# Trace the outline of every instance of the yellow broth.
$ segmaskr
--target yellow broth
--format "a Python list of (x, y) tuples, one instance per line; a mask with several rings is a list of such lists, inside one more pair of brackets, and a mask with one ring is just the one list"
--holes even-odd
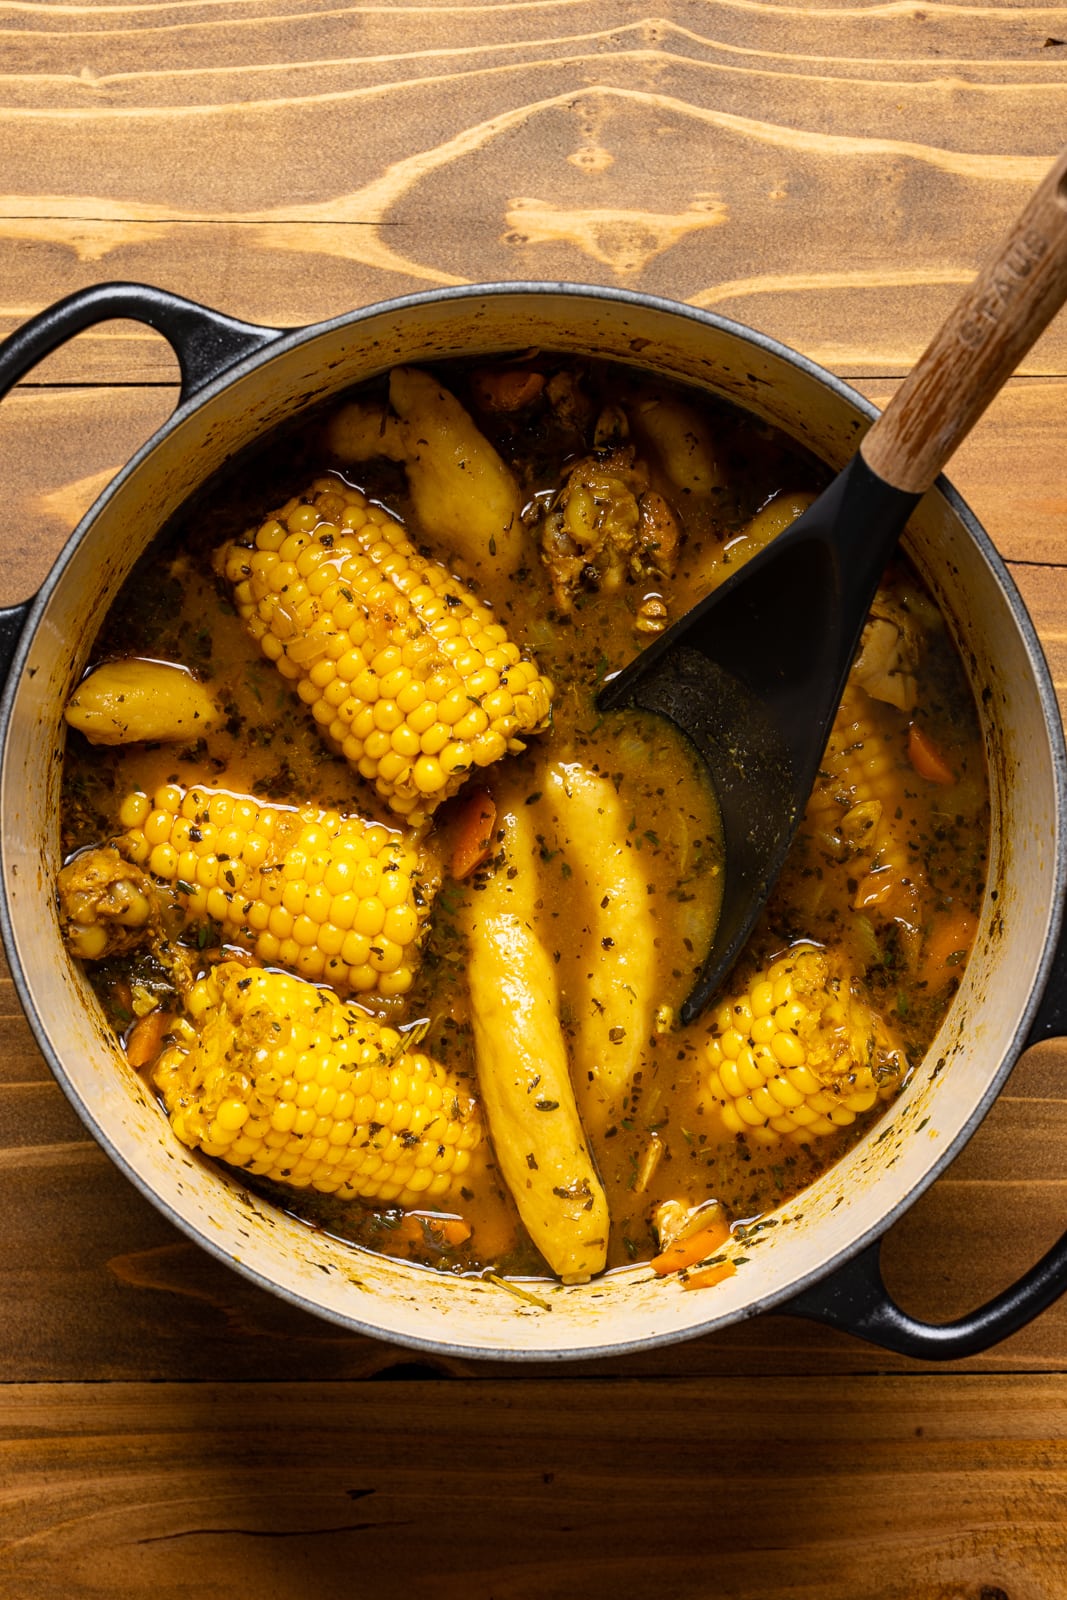
[[(768, 1143), (730, 1132), (708, 1087), (707, 1018), (681, 1031), (672, 1020), (701, 964), (715, 923), (724, 867), (714, 801), (695, 756), (669, 724), (640, 713), (598, 714), (596, 690), (648, 640), (636, 623), (644, 616), (674, 619), (724, 577), (767, 534), (767, 508), (810, 495), (825, 481), (825, 471), (766, 426), (706, 398), (690, 396), (715, 444), (720, 481), (680, 490), (642, 417), (674, 393), (620, 368), (534, 356), (525, 365), (563, 374), (581, 405), (500, 413), (479, 403), (482, 366), (458, 363), (438, 370), (515, 472), (529, 507), (544, 506), (602, 421), (622, 409), (653, 486), (669, 499), (685, 535), (672, 570), (577, 587), (567, 611), (535, 549), (519, 575), (503, 576), (488, 559), (477, 570), (428, 541), (414, 518), (403, 474), (393, 462), (342, 464), (326, 447), (328, 418), (316, 417), (280, 435), (204, 490), (142, 558), (105, 622), (92, 661), (133, 655), (184, 663), (206, 678), (227, 710), (227, 723), (189, 747), (136, 745), (101, 750), (72, 731), (67, 747), (62, 825), (66, 855), (116, 835), (118, 799), (131, 790), (200, 783), (293, 804), (309, 802), (392, 821), (359, 775), (323, 745), (307, 709), (248, 637), (211, 568), (212, 551), (333, 469), (406, 519), (411, 534), (472, 584), (557, 686), (551, 726), (526, 749), (477, 775), (501, 808), (530, 804), (537, 823), (540, 928), (555, 962), (576, 1094), (612, 1214), (608, 1267), (647, 1259), (656, 1252), (655, 1208), (670, 1200), (691, 1209), (716, 1198), (737, 1224), (750, 1223), (802, 1189), (866, 1130), (880, 1105), (829, 1137)], [(913, 889), (906, 904), (878, 902), (885, 885), (867, 887), (857, 846), (828, 825), (825, 806), (809, 815), (741, 973), (804, 940), (841, 953), (913, 1064), (923, 1054), (953, 994), (983, 890), (988, 819), (985, 775), (975, 709), (948, 631), (914, 572), (902, 561), (887, 576), (885, 593), (922, 636), (917, 703), (911, 712), (867, 700)], [(597, 952), (585, 861), (545, 797), (545, 773), (570, 761), (606, 777), (618, 799), (620, 844), (645, 883), (654, 936), (653, 1013), (626, 1093), (609, 1097), (597, 1083), (597, 1063), (579, 1059), (580, 1007), (596, 1001)], [(488, 1150), (445, 1209), (473, 1226), (469, 1242), (449, 1247), (430, 1226), (404, 1224), (397, 1212), (250, 1180), (288, 1210), (342, 1237), (448, 1270), (544, 1274)], [(445, 874), (414, 992), (377, 1008), (401, 1027), (429, 1021), (424, 1049), (476, 1088), (465, 970), (464, 909), (480, 880), (453, 881)], [(130, 1026), (130, 995), (138, 986), (167, 998), (170, 980), (149, 955), (105, 961), (89, 973), (120, 1034)], [(428, 843), (447, 868), (462, 794), (438, 812)], [(915, 722), (950, 771), (951, 782), (929, 780), (916, 771)], [(205, 921), (186, 932), (205, 967), (223, 953), (218, 929)]]

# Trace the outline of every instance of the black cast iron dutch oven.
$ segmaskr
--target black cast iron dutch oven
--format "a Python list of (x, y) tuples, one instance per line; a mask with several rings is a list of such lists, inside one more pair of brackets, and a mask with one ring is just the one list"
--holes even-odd
[(621, 1353), (691, 1337), (771, 1309), (827, 1322), (891, 1349), (930, 1359), (956, 1359), (980, 1351), (1024, 1325), (1067, 1288), (1067, 1233), (1021, 1281), (977, 1311), (945, 1327), (915, 1321), (889, 1298), (879, 1271), (879, 1238), (950, 1162), (979, 1124), (1024, 1047), (1067, 1029), (1067, 946), (1059, 942), (1064, 881), (1067, 766), (1056, 699), (1031, 621), (989, 538), (943, 479), (927, 494), (911, 521), (904, 542), (950, 622), (982, 716), (994, 805), (991, 868), (977, 942), (948, 1015), (919, 1071), (877, 1125), (839, 1164), (777, 1214), (778, 1225), (735, 1277), (695, 1295), (637, 1268), (552, 1292), (542, 1310), (483, 1282), (447, 1277), (362, 1252), (304, 1227), (248, 1194), (238, 1177), (193, 1155), (172, 1137), (156, 1102), (126, 1061), (59, 933), (52, 888), (58, 861), (58, 799), (63, 743), (62, 709), (114, 594), (145, 546), (187, 496), (233, 455), (277, 424), (396, 364), (537, 347), (604, 356), (699, 386), (768, 420), (838, 470), (852, 454), (875, 410), (838, 379), (772, 340), (732, 322), (647, 296), (577, 285), (505, 284), (439, 291), (384, 303), (311, 327), (283, 331), (246, 324), (153, 287), (116, 283), (77, 292), (30, 321), (0, 347), (0, 396), (73, 334), (108, 318), (132, 318), (162, 332), (177, 353), (182, 376), (179, 408), (115, 479), (77, 528), (36, 597), (0, 613), (0, 660), (7, 680), (0, 713), (0, 836), (3, 938), (20, 1000), (53, 1073), (94, 1136), (142, 1193), (188, 1236), (262, 1286), (342, 1326), (433, 1353), (538, 1360)]

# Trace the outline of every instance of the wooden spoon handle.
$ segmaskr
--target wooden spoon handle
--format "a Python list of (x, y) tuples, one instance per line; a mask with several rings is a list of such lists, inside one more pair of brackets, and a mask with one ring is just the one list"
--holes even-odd
[(886, 482), (912, 493), (923, 493), (1067, 298), (1067, 151), (1065, 147), (998, 250), (973, 281), (884, 412), (865, 436), (860, 448), (866, 464)]

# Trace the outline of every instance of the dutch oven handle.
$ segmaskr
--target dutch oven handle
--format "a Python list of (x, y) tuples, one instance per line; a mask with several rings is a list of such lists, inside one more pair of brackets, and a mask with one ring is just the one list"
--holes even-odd
[[(1067, 1236), (1065, 1232), (1037, 1263), (1012, 1286), (966, 1316), (945, 1324), (928, 1324), (910, 1316), (889, 1296), (880, 1271), (880, 1238), (829, 1276), (779, 1308), (780, 1312), (822, 1322), (887, 1349), (913, 1357), (943, 1361), (961, 1359), (982, 1352), (1025, 1326), (1067, 1291)], [(1035, 1019), (1022, 1047), (1067, 1034), (1067, 925), (1062, 931), (1045, 991)]]
[[(236, 320), (200, 304), (155, 287), (137, 283), (112, 282), (93, 286), (67, 296), (24, 324), (0, 345), (0, 399), (45, 357), (76, 334), (104, 320), (127, 319), (141, 322), (163, 334), (176, 353), (180, 369), (180, 405), (237, 361), (279, 337), (282, 331)], [(35, 597), (0, 611), (0, 687), (6, 678), (24, 625)]]

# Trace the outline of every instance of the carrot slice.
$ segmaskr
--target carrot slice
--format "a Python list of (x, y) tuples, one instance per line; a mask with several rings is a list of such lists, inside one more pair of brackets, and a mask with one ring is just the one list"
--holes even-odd
[(730, 1237), (729, 1223), (721, 1219), (688, 1236), (676, 1240), (650, 1262), (653, 1271), (662, 1276), (677, 1272), (701, 1262), (721, 1247)]
[(388, 1231), (386, 1236), (391, 1242), (421, 1246), (431, 1246), (454, 1248), (467, 1242), (472, 1232), (471, 1226), (464, 1219), (417, 1212), (410, 1212), (404, 1214)]
[(733, 1259), (728, 1259), (721, 1262), (689, 1273), (683, 1281), (683, 1286), (686, 1290), (710, 1287), (737, 1273)]
[(908, 758), (915, 771), (922, 777), (939, 785), (948, 786), (956, 784), (957, 776), (933, 739), (917, 723), (911, 723), (908, 732)]
[(490, 853), (496, 818), (496, 804), (486, 789), (477, 789), (466, 798), (456, 820), (451, 862), (451, 871), (453, 878), (461, 880), (469, 876)]
[(922, 953), (920, 975), (934, 993), (953, 977), (958, 976), (975, 937), (977, 922), (975, 915), (958, 906), (949, 916), (935, 923), (927, 939)]
[(138, 1069), (145, 1067), (154, 1061), (160, 1052), (163, 1038), (173, 1023), (174, 1015), (161, 1008), (157, 1008), (137, 1020), (130, 1029), (125, 1041), (126, 1054), (131, 1065)]

